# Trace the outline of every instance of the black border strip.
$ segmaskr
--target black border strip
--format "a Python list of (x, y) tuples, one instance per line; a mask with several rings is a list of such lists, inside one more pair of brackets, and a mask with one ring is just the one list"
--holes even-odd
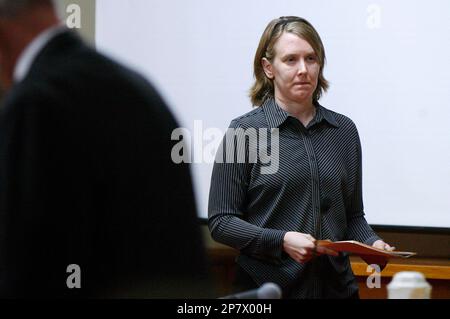
[[(442, 227), (428, 227), (410, 226), (406, 226), (386, 225), (370, 224), (374, 231), (379, 232), (387, 232), (410, 233), (416, 233), (433, 234), (437, 234), (450, 235), (450, 228)], [(207, 218), (199, 217), (199, 221), (201, 225), (207, 225)]]
[(379, 231), (389, 232), (408, 233), (418, 233), (437, 234), (450, 235), (450, 228), (440, 227), (431, 227), (409, 226), (386, 225), (377, 225), (371, 224), (370, 226), (372, 227), (374, 231), (378, 232)]

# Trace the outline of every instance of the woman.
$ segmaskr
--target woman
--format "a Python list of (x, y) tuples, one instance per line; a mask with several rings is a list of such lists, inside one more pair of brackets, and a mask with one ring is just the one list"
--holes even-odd
[[(215, 240), (240, 250), (235, 286), (236, 290), (252, 289), (266, 282), (274, 282), (282, 286), (284, 298), (358, 298), (358, 286), (351, 269), (347, 254), (342, 254), (315, 245), (317, 239), (344, 240), (355, 240), (384, 249), (392, 249), (375, 234), (364, 218), (361, 183), (361, 149), (357, 129), (349, 118), (324, 108), (317, 102), (329, 85), (323, 75), (325, 52), (319, 35), (309, 22), (299, 17), (281, 17), (270, 22), (262, 35), (254, 60), (254, 70), (255, 82), (250, 92), (251, 101), (257, 108), (231, 122), (230, 129), (240, 129), (244, 132), (250, 129), (267, 129), (269, 133), (277, 132), (272, 138), (278, 138), (277, 149), (271, 147), (272, 152), (278, 151), (278, 169), (270, 174), (263, 174), (261, 168), (265, 165), (260, 159), (250, 162), (251, 156), (247, 156), (245, 161), (230, 161), (218, 156), (213, 170), (209, 203), (209, 225), (212, 236)], [(230, 137), (227, 133), (223, 145), (234, 145), (249, 152), (252, 144), (239, 139), (237, 143), (226, 143)]]

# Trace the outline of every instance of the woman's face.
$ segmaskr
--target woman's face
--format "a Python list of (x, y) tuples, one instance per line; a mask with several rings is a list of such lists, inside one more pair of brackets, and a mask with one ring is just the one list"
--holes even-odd
[(320, 67), (319, 60), (310, 44), (306, 41), (294, 34), (284, 32), (274, 45), (275, 55), (272, 62), (264, 58), (262, 62), (265, 73), (268, 78), (272, 79), (274, 84), (275, 98), (287, 104), (295, 103), (312, 102), (313, 94), (317, 86)]

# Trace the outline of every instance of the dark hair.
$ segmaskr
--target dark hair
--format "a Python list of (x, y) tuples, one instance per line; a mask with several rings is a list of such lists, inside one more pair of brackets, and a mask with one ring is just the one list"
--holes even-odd
[(24, 10), (32, 6), (41, 5), (49, 5), (53, 6), (54, 4), (52, 0), (0, 0), (0, 17), (13, 17), (15, 16)]

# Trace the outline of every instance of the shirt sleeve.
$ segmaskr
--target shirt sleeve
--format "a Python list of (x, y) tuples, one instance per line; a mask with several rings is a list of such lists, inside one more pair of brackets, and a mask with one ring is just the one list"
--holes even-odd
[(362, 155), (360, 139), (356, 128), (353, 123), (354, 137), (355, 135), (354, 143), (350, 152), (354, 158), (348, 161), (355, 164), (351, 166), (349, 177), (351, 187), (346, 202), (347, 230), (346, 239), (351, 240), (355, 240), (370, 245), (380, 238), (372, 229), (366, 220), (363, 206), (362, 185)]
[[(208, 225), (214, 240), (239, 250), (244, 254), (271, 262), (278, 263), (284, 255), (282, 250), (284, 236), (286, 231), (259, 227), (246, 221), (246, 197), (252, 165), (246, 156), (244, 161), (239, 160), (240, 155), (239, 151), (245, 150), (245, 154), (248, 154), (248, 145), (243, 138), (240, 138), (239, 133), (234, 134), (239, 127), (238, 121), (232, 121), (219, 149), (214, 165), (212, 174), (209, 198), (208, 215)], [(230, 154), (233, 150), (235, 154)]]

